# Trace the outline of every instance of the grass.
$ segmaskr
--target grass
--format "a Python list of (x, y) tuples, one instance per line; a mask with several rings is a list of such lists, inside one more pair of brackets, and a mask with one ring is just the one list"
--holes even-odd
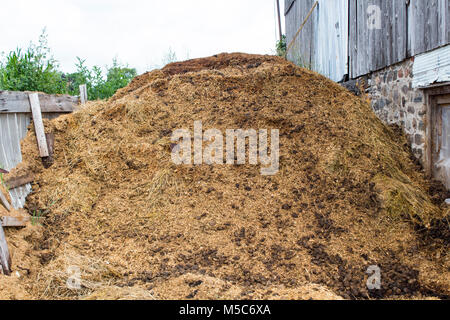
[(31, 219), (31, 223), (33, 226), (40, 225), (42, 226), (42, 223), (40, 223), (40, 220), (49, 212), (51, 207), (57, 202), (55, 201), (54, 201), (47, 207), (48, 208), (44, 210), (38, 209), (40, 210), (33, 210)]

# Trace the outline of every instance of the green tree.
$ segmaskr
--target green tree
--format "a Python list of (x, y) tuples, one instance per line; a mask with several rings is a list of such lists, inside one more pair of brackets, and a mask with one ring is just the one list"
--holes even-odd
[(63, 93), (67, 91), (66, 84), (62, 77), (62, 73), (58, 69), (59, 67), (56, 61), (52, 56), (48, 43), (46, 30), (44, 29), (40, 35), (38, 44), (30, 43), (29, 47), (24, 51), (18, 48), (0, 59), (0, 89), (4, 90), (19, 91), (39, 91), (51, 94), (58, 93)]
[[(119, 89), (126, 86), (137, 74), (136, 69), (120, 64), (117, 59), (113, 59), (113, 63), (110, 67), (106, 66), (106, 73), (103, 74), (102, 69), (96, 65), (90, 69), (86, 65), (86, 60), (77, 57), (76, 65), (76, 72), (71, 74), (63, 74), (59, 69), (59, 65), (52, 55), (48, 43), (46, 30), (44, 29), (37, 44), (30, 43), (29, 47), (24, 51), (19, 48), (0, 58), (0, 90), (21, 91), (38, 91), (50, 94), (57, 94), (68, 93), (74, 95), (80, 95), (79, 86), (86, 83), (89, 100), (105, 99), (111, 97)], [(175, 54), (171, 52), (171, 59)]]
[(117, 90), (128, 85), (131, 80), (137, 75), (136, 69), (121, 65), (116, 59), (113, 59), (112, 66), (106, 68), (106, 78), (104, 77), (100, 67), (96, 66), (90, 69), (85, 65), (85, 61), (77, 56), (77, 64), (76, 62), (77, 72), (67, 75), (67, 79), (68, 81), (70, 94), (79, 95), (79, 86), (86, 83), (89, 101), (90, 100), (106, 99), (114, 95)]

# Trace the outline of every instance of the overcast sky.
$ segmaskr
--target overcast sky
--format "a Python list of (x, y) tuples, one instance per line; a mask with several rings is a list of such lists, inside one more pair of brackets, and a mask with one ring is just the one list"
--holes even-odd
[[(49, 43), (54, 57), (58, 60), (63, 71), (72, 73), (77, 56), (87, 59), (88, 65), (104, 66), (110, 63), (115, 56), (122, 62), (136, 68), (141, 73), (160, 65), (170, 48), (176, 53), (178, 60), (208, 56), (223, 52), (239, 52), (273, 54), (277, 35), (276, 27), (275, 0), (148, 0), (144, 1), (132, 0), (38, 0), (15, 0), (2, 2), (0, 9), (0, 52), (8, 52), (18, 47), (27, 47), (30, 41), (36, 42), (43, 28), (47, 29)], [(280, 0), (283, 11), (284, 0)]]

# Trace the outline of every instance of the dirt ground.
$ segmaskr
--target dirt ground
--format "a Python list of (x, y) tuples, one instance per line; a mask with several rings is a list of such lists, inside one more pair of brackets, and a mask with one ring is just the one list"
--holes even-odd
[[(357, 97), (333, 82), (313, 72), (298, 67), (278, 57), (241, 54), (221, 54), (213, 57), (172, 64), (138, 77), (109, 100), (89, 103), (76, 112), (45, 123), (46, 130), (55, 134), (54, 164), (47, 170), (42, 166), (32, 129), (22, 144), (24, 161), (11, 175), (33, 171), (36, 177), (26, 208), (31, 214), (40, 213), (45, 219), (22, 230), (6, 230), (13, 257), (13, 270), (20, 273), (8, 279), (0, 276), (0, 298), (15, 299), (413, 299), (450, 297), (450, 277), (448, 211), (441, 204), (448, 195), (441, 185), (425, 179), (420, 167), (411, 156), (405, 138), (398, 129), (384, 126), (372, 111), (365, 97)], [(280, 171), (274, 176), (261, 176), (260, 165), (176, 165), (171, 161), (172, 131), (185, 128), (193, 132), (193, 122), (201, 120), (204, 129), (280, 129)], [(368, 267), (374, 265), (381, 269), (381, 290), (367, 290)], [(70, 289), (66, 283), (74, 267), (79, 270), (80, 290)]]

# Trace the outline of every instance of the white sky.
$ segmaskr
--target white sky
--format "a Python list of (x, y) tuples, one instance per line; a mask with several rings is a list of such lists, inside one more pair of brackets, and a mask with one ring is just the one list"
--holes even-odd
[[(59, 61), (62, 71), (73, 72), (77, 56), (86, 59), (89, 66), (96, 65), (103, 67), (111, 64), (114, 57), (136, 69), (141, 73), (160, 65), (170, 48), (175, 51), (179, 60), (208, 56), (223, 52), (239, 52), (273, 54), (277, 37), (275, 7), (275, 0), (149, 0), (145, 1), (131, 0), (120, 1), (116, 0), (15, 0), (0, 2), (0, 52), (8, 52), (18, 47), (27, 47), (30, 41), (36, 42), (43, 28), (47, 27), (48, 39), (53, 55)], [(280, 0), (282, 16), (283, 17), (284, 0)]]

